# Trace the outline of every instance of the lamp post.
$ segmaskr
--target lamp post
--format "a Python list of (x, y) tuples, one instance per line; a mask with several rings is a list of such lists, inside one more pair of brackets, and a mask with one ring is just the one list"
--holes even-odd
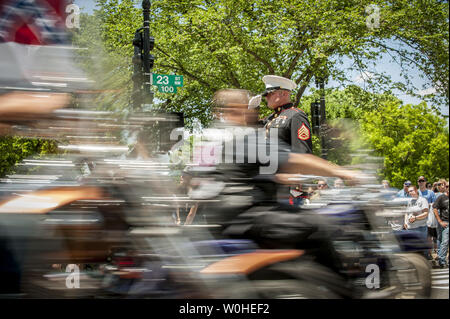
[(142, 73), (142, 55), (141, 57), (142, 49), (142, 28), (136, 29), (134, 40), (133, 38), (134, 51), (134, 55), (132, 59), (133, 67), (133, 73), (132, 77), (133, 83), (133, 90), (132, 97), (133, 107), (134, 111), (141, 109), (143, 101), (142, 100), (142, 84), (143, 80)]
[(318, 123), (319, 129), (315, 131), (318, 131), (321, 141), (322, 151), (321, 156), (323, 159), (327, 159), (327, 142), (325, 137), (326, 127), (326, 116), (325, 93), (325, 84), (327, 81), (327, 77), (323, 75), (321, 76), (316, 76), (315, 81), (316, 87), (319, 88), (320, 96), (319, 101), (315, 100), (315, 111), (318, 116)]
[(141, 110), (143, 106), (152, 106), (154, 93), (152, 91), (151, 70), (154, 64), (154, 56), (150, 52), (154, 47), (155, 42), (154, 37), (150, 36), (150, 10), (151, 4), (150, 0), (145, 0), (142, 2), (143, 12), (143, 27), (136, 30), (133, 42), (134, 49), (133, 64), (134, 69), (132, 78), (133, 80), (133, 92), (132, 97), (134, 110)]
[(151, 87), (151, 69), (154, 63), (154, 56), (150, 54), (150, 50), (152, 50), (154, 46), (154, 38), (150, 36), (150, 14), (151, 0), (143, 0), (142, 4), (143, 10), (143, 20), (144, 18), (143, 27), (143, 57), (144, 90), (143, 105), (151, 105), (153, 102), (153, 93)]

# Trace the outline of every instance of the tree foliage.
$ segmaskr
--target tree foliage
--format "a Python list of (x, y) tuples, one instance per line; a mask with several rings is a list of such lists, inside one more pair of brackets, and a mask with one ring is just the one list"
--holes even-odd
[[(360, 122), (371, 121), (367, 116), (367, 112), (378, 111), (383, 103), (388, 102), (399, 102), (401, 101), (389, 92), (390, 91), (378, 94), (367, 92), (357, 85), (352, 85), (342, 90), (336, 89), (329, 89), (325, 90), (326, 119), (327, 124), (321, 132), (324, 136), (327, 159), (339, 165), (347, 165), (359, 163), (361, 159), (359, 156), (352, 156), (358, 153), (362, 149), (370, 148), (370, 144), (362, 135)], [(319, 99), (320, 95), (320, 91), (316, 90), (301, 99), (302, 108), (306, 113), (310, 115), (310, 104), (314, 101)], [(314, 145), (316, 155), (321, 155), (321, 149), (322, 145)], [(315, 144), (321, 142), (320, 138), (316, 137)]]
[(362, 131), (367, 139), (374, 148), (377, 154), (384, 156), (384, 168), (382, 173), (385, 178), (391, 181), (392, 185), (399, 188), (405, 180), (414, 180), (421, 175), (426, 176), (430, 181), (449, 176), (449, 133), (444, 120), (438, 116), (424, 103), (417, 105), (403, 105), (398, 100), (397, 102), (384, 102), (378, 110), (367, 113), (367, 118), (361, 121)]
[[(352, 152), (365, 147), (373, 147), (377, 155), (385, 156), (383, 176), (400, 188), (402, 181), (426, 174), (430, 179), (448, 176), (448, 132), (439, 116), (424, 104), (415, 106), (402, 104), (392, 93), (395, 88), (412, 95), (417, 91), (410, 79), (411, 69), (418, 69), (428, 85), (436, 88), (438, 94), (431, 96), (432, 103), (448, 103), (448, 22), (449, 14), (447, 1), (419, 1), (350, 0), (340, 1), (278, 0), (160, 0), (152, 2), (150, 31), (156, 40), (154, 53), (156, 57), (153, 73), (177, 74), (185, 76), (184, 86), (174, 95), (156, 92), (157, 102), (167, 111), (183, 111), (190, 126), (195, 118), (206, 126), (212, 118), (210, 100), (214, 91), (223, 88), (242, 88), (260, 93), (264, 88), (261, 77), (266, 74), (277, 74), (293, 79), (298, 85), (293, 97), (296, 104), (309, 114), (309, 104), (318, 97), (318, 92), (313, 90), (311, 95), (304, 96), (306, 89), (316, 77), (324, 75), (345, 85), (345, 90), (330, 90), (326, 92), (327, 118), (332, 129), (328, 137), (329, 159), (340, 164), (353, 164)], [(98, 9), (91, 15), (81, 16), (81, 32), (74, 34), (74, 43), (88, 50), (80, 51), (85, 60), (81, 62), (103, 90), (96, 102), (99, 108), (127, 111), (130, 107), (131, 80), (134, 30), (142, 26), (142, 11), (133, 0), (97, 0)], [(386, 55), (400, 65), (403, 82), (393, 82), (388, 75), (376, 73), (376, 64)], [(374, 75), (367, 78), (365, 90), (352, 84), (351, 73), (356, 70), (362, 73), (369, 72)], [(370, 28), (372, 13), (366, 9), (375, 4), (379, 10), (379, 25)], [(319, 139), (314, 137), (316, 154), (320, 154)], [(351, 124), (343, 118), (357, 121)]]
[[(429, 83), (437, 88), (441, 98), (448, 100), (448, 5), (441, 1), (417, 1), (349, 0), (344, 1), (278, 0), (159, 0), (151, 2), (151, 33), (156, 40), (154, 73), (185, 75), (185, 86), (174, 95), (157, 93), (161, 106), (171, 111), (183, 111), (188, 119), (196, 118), (206, 125), (211, 119), (210, 97), (217, 89), (228, 87), (249, 89), (254, 92), (260, 92), (264, 89), (260, 78), (266, 74), (277, 74), (293, 79), (298, 85), (295, 95), (295, 105), (299, 104), (302, 96), (314, 77), (326, 74), (334, 79), (347, 84), (353, 80), (349, 78), (350, 70), (377, 72), (372, 69), (382, 56), (388, 54), (402, 66), (404, 82), (394, 84), (386, 74), (378, 74), (367, 81), (373, 89), (397, 88), (411, 93), (416, 90), (409, 81), (408, 72), (411, 66), (418, 68)], [(132, 40), (135, 29), (142, 26), (142, 16), (140, 8), (131, 0), (97, 0), (98, 7), (93, 16), (81, 20), (82, 30), (75, 38), (77, 44), (85, 45), (92, 52), (98, 52), (102, 46), (108, 61), (116, 61), (116, 67), (109, 66), (103, 69), (125, 75), (112, 83), (116, 86), (122, 85), (108, 102), (122, 109), (129, 107), (129, 93), (131, 72)], [(376, 5), (379, 10), (379, 24), (375, 28), (368, 24), (371, 17), (367, 10), (369, 5)], [(343, 68), (344, 59), (350, 59), (353, 64), (347, 69)], [(90, 23), (97, 23), (97, 27), (85, 27)], [(102, 73), (94, 68), (97, 79)], [(94, 30), (98, 36), (92, 37)]]
[(40, 156), (48, 154), (53, 154), (57, 152), (57, 146), (53, 141), (40, 139), (32, 139), (8, 136), (0, 137), (0, 177), (13, 172), (15, 165), (27, 157), (35, 155)]
[[(391, 181), (391, 185), (400, 188), (405, 179), (414, 180), (421, 175), (427, 176), (431, 180), (449, 176), (449, 140), (448, 127), (444, 119), (425, 103), (415, 105), (405, 104), (389, 92), (375, 94), (366, 92), (358, 86), (350, 86), (343, 90), (331, 89), (326, 92), (326, 105), (328, 128), (325, 136), (328, 159), (336, 164), (345, 165), (356, 164), (365, 161), (364, 157), (358, 156), (367, 153), (372, 156), (378, 156), (384, 159), (381, 164), (382, 169), (379, 174), (380, 179), (387, 179)], [(319, 97), (319, 92), (315, 90), (312, 94), (303, 97), (302, 102), (305, 112), (310, 113), (309, 104)], [(319, 148), (318, 144), (320, 140), (315, 136), (315, 148)], [(320, 149), (316, 149), (315, 154), (320, 156)]]

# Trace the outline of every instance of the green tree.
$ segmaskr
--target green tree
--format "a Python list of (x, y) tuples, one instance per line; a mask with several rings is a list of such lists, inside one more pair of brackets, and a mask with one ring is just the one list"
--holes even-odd
[(439, 178), (449, 176), (449, 134), (444, 120), (438, 116), (424, 103), (417, 105), (403, 105), (399, 102), (384, 102), (377, 111), (368, 112), (365, 119), (361, 121), (362, 132), (377, 154), (384, 157), (382, 176), (390, 181), (393, 186), (400, 188), (404, 180), (414, 180), (421, 175), (427, 176), (428, 180), (435, 180)]
[[(226, 87), (242, 88), (257, 92), (263, 91), (263, 84), (260, 80), (264, 74), (277, 74), (293, 79), (298, 85), (295, 95), (295, 104), (299, 104), (302, 96), (314, 77), (324, 73), (344, 84), (350, 83), (349, 71), (354, 70), (376, 72), (371, 69), (383, 55), (388, 54), (402, 66), (404, 82), (394, 84), (386, 74), (377, 74), (367, 82), (373, 90), (395, 88), (408, 92), (416, 91), (408, 77), (409, 64), (419, 69), (430, 85), (434, 85), (442, 99), (448, 101), (448, 5), (440, 1), (409, 1), (357, 0), (336, 1), (284, 0), (176, 0), (160, 0), (152, 2), (151, 17), (151, 32), (156, 38), (156, 58), (154, 72), (179, 74), (186, 77), (185, 86), (175, 95), (156, 93), (162, 107), (170, 111), (183, 111), (188, 119), (197, 118), (205, 125), (211, 120), (210, 96), (218, 89)], [(116, 86), (123, 85), (109, 98), (103, 97), (113, 108), (125, 109), (129, 107), (129, 97), (131, 70), (132, 42), (134, 30), (142, 25), (141, 9), (134, 7), (135, 2), (130, 0), (97, 0), (98, 8), (92, 18), (85, 18), (82, 23), (97, 23), (97, 27), (83, 27), (74, 42), (85, 46), (92, 52), (99, 52), (99, 43), (91, 39), (101, 39), (105, 55), (116, 67), (111, 65), (103, 69), (115, 73), (120, 79), (113, 81)], [(371, 23), (372, 12), (366, 11), (369, 5), (377, 5), (379, 9), (379, 23), (374, 27)], [(354, 62), (348, 70), (344, 69), (343, 62), (346, 58)], [(96, 71), (97, 77), (110, 73)], [(91, 37), (96, 31), (99, 36)]]
[[(419, 175), (425, 175), (431, 180), (443, 177), (448, 177), (449, 171), (448, 128), (440, 114), (424, 103), (417, 105), (406, 105), (388, 91), (380, 94), (369, 93), (357, 86), (350, 86), (343, 90), (331, 89), (326, 91), (326, 104), (328, 128), (326, 135), (328, 160), (341, 165), (357, 164), (366, 161), (364, 154), (379, 156), (382, 160), (379, 178), (391, 180), (393, 186), (400, 187), (405, 179), (415, 180)], [(313, 91), (311, 94), (302, 98), (302, 104), (306, 106), (319, 97), (318, 91)], [(319, 139), (315, 136), (315, 155), (320, 155)], [(303, 109), (309, 114), (309, 106)]]
[[(325, 92), (325, 98), (327, 122), (326, 128), (322, 133), (325, 137), (327, 152), (327, 159), (339, 165), (347, 165), (360, 163), (361, 158), (353, 155), (359, 154), (361, 149), (366, 149), (370, 147), (361, 134), (361, 129), (360, 120), (367, 120), (367, 113), (373, 111), (378, 111), (382, 104), (386, 102), (400, 102), (400, 100), (393, 95), (389, 91), (377, 94), (368, 92), (356, 85), (351, 85), (342, 90), (336, 89), (327, 89)], [(313, 90), (311, 94), (302, 97), (301, 104), (304, 111), (310, 116), (310, 104), (315, 100), (319, 99), (319, 90)], [(314, 135), (314, 154), (321, 156), (321, 151), (320, 138)]]
[[(295, 103), (308, 113), (310, 102), (319, 96), (317, 90), (308, 96), (302, 96), (316, 76), (324, 74), (346, 86), (345, 90), (327, 90), (327, 117), (331, 128), (329, 159), (340, 164), (352, 164), (356, 159), (350, 155), (363, 148), (373, 148), (376, 154), (385, 158), (382, 176), (392, 181), (394, 186), (400, 187), (404, 179), (413, 179), (424, 173), (431, 179), (448, 175), (448, 132), (439, 116), (424, 104), (415, 106), (402, 104), (391, 92), (396, 89), (412, 94), (416, 91), (409, 78), (411, 68), (416, 68), (429, 86), (433, 85), (439, 93), (431, 97), (432, 105), (448, 101), (448, 3), (440, 1), (387, 1), (377, 0), (373, 1), (243, 0), (161, 0), (152, 2), (151, 17), (151, 33), (156, 39), (154, 73), (185, 75), (184, 85), (175, 96), (156, 92), (158, 104), (169, 111), (183, 111), (189, 121), (197, 119), (206, 126), (212, 118), (210, 99), (215, 90), (226, 87), (242, 88), (257, 92), (263, 91), (263, 84), (260, 80), (264, 74), (276, 74), (291, 78), (299, 85), (294, 94)], [(74, 35), (74, 43), (88, 50), (79, 51), (87, 70), (102, 90), (97, 100), (99, 108), (126, 111), (130, 109), (132, 41), (135, 29), (142, 26), (141, 8), (133, 0), (97, 0), (98, 8), (93, 15), (82, 15), (81, 20), (82, 30)], [(385, 74), (376, 74), (374, 67), (386, 54), (401, 66), (403, 81), (395, 83)], [(348, 84), (354, 80), (349, 77), (353, 70), (373, 73), (365, 89)], [(376, 5), (379, 10), (379, 24), (373, 27), (373, 12), (367, 10), (369, 5)], [(319, 139), (314, 135), (316, 155), (320, 153)], [(354, 125), (339, 119), (352, 119), (356, 121)], [(348, 69), (343, 67), (349, 59), (352, 63)], [(425, 123), (423, 128), (417, 121)]]
[(57, 151), (57, 146), (53, 141), (40, 139), (32, 139), (9, 136), (0, 137), (0, 176), (3, 176), (9, 173), (13, 173), (15, 165), (27, 157), (35, 155), (37, 156), (41, 156), (49, 154), (55, 154)]

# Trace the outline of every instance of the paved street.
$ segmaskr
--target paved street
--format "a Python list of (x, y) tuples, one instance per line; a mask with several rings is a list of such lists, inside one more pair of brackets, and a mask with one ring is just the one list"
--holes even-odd
[(432, 298), (435, 299), (448, 299), (449, 297), (449, 269), (447, 268), (445, 269), (432, 269)]

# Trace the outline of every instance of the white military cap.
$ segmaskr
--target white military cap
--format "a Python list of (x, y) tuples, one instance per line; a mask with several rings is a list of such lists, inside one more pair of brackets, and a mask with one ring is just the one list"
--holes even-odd
[(270, 75), (265, 75), (262, 79), (266, 86), (266, 88), (263, 94), (261, 95), (265, 96), (269, 93), (275, 90), (281, 89), (290, 91), (296, 88), (296, 86), (295, 82), (287, 78), (281, 77), (282, 76)]

